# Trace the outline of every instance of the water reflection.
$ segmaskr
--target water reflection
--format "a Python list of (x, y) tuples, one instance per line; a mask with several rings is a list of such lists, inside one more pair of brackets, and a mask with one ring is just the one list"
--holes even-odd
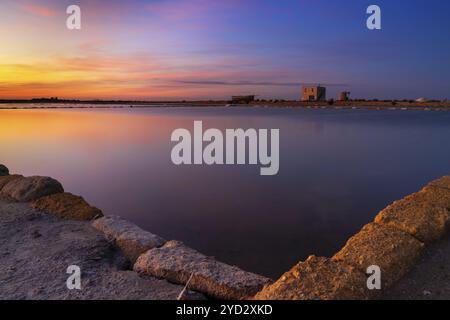
[[(45, 174), (60, 179), (68, 191), (81, 195), (108, 214), (118, 214), (165, 238), (181, 240), (200, 251), (252, 271), (276, 277), (309, 254), (330, 255), (343, 245), (348, 237), (373, 218), (377, 211), (392, 201), (415, 191), (430, 180), (450, 173), (450, 112), (333, 110), (190, 108), (156, 108), (143, 110), (0, 110), (0, 162), (5, 163), (13, 171), (28, 175)], [(202, 120), (206, 128), (280, 128), (280, 173), (276, 176), (260, 176), (258, 166), (176, 167), (170, 162), (170, 133), (177, 128), (192, 128), (193, 120)]]

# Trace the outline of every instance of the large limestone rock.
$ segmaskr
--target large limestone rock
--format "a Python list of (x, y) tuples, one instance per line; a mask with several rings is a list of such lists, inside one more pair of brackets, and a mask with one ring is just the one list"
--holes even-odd
[(35, 176), (33, 177), (22, 177), (9, 182), (3, 187), (2, 192), (5, 195), (11, 198), (20, 202), (28, 202), (36, 200), (42, 197), (58, 193), (65, 192), (62, 186), (57, 180), (47, 177), (43, 177)]
[(350, 239), (344, 247), (332, 259), (357, 267), (360, 271), (365, 273), (369, 266), (375, 265), (381, 267), (382, 287), (388, 287), (405, 275), (419, 258), (423, 250), (424, 244), (410, 235), (402, 231), (375, 223), (372, 223), (367, 225), (358, 233)]
[(436, 206), (427, 202), (411, 201), (411, 198), (410, 198), (397, 201), (380, 212), (375, 219), (377, 223), (395, 228), (413, 236), (422, 242), (429, 243), (438, 239), (445, 235), (450, 221), (450, 209)]
[(9, 174), (9, 169), (5, 166), (1, 164), (0, 165), (0, 176), (8, 176)]
[(44, 197), (43, 197), (35, 201), (31, 204), (32, 207), (57, 216), (61, 218), (80, 221), (85, 220), (92, 220), (103, 216), (102, 212), (98, 208), (91, 206), (81, 197), (68, 193), (60, 193)]
[(273, 284), (266, 287), (253, 298), (257, 300), (351, 300), (368, 299), (370, 295), (367, 285), (367, 279), (364, 274), (354, 267), (327, 258), (311, 256), (304, 262), (300, 262)]
[(107, 216), (96, 220), (91, 224), (94, 228), (100, 231), (110, 240), (114, 242), (121, 250), (126, 257), (134, 264), (137, 258), (142, 254), (151, 249), (161, 247), (166, 241), (162, 238), (147, 231), (143, 230), (134, 224), (116, 216)]
[(0, 176), (0, 192), (2, 192), (3, 187), (10, 182), (19, 178), (23, 178), (23, 176), (19, 175), (9, 175), (5, 176)]
[(186, 284), (190, 278), (189, 289), (201, 292), (217, 299), (236, 300), (252, 296), (261, 290), (263, 286), (269, 284), (271, 280), (261, 276), (244, 271), (234, 266), (232, 266), (216, 261), (213, 257), (208, 257), (186, 246), (180, 242), (174, 241), (170, 241), (160, 248), (150, 250), (139, 257), (134, 266), (134, 270), (139, 273), (169, 280), (171, 282), (181, 284)]

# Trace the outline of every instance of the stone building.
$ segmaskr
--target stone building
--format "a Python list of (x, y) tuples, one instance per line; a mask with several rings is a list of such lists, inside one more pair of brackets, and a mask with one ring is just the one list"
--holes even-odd
[(302, 90), (302, 101), (326, 101), (326, 88), (319, 85), (320, 86), (315, 86), (303, 87)]

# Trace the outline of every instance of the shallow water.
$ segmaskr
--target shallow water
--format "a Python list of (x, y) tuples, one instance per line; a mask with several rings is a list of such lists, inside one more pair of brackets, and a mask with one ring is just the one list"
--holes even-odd
[[(389, 203), (419, 189), (431, 180), (450, 173), (450, 112), (239, 108), (151, 108), (145, 109), (96, 110), (0, 110), (0, 162), (5, 164), (14, 172), (29, 175), (48, 175), (59, 179), (68, 191), (81, 195), (108, 214), (118, 214), (167, 239), (180, 240), (202, 252), (248, 270), (274, 277), (280, 275), (298, 261), (312, 254), (328, 256), (337, 251), (347, 239)], [(193, 120), (203, 120), (204, 128), (280, 128), (280, 173), (276, 176), (259, 176), (259, 166), (174, 166), (169, 158), (171, 149), (170, 134), (177, 128), (192, 128)]]

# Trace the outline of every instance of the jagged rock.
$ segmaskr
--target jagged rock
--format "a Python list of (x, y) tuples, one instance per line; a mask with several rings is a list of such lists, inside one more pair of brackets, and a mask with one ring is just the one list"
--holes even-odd
[(82, 197), (67, 193), (59, 193), (49, 196), (43, 197), (35, 201), (31, 204), (32, 207), (38, 209), (65, 219), (76, 220), (82, 221), (83, 220), (92, 220), (103, 216), (102, 212), (97, 208), (89, 205)]
[(413, 201), (409, 198), (398, 201), (395, 202), (379, 213), (375, 219), (375, 222), (395, 228), (407, 233), (413, 236), (422, 242), (427, 243), (437, 240), (442, 237), (446, 233), (450, 220), (450, 209), (435, 206), (427, 202), (421, 202)]
[(366, 282), (367, 278), (363, 273), (354, 267), (327, 258), (311, 256), (304, 262), (300, 262), (273, 284), (266, 287), (253, 298), (256, 300), (351, 300), (368, 299), (370, 295)]
[(96, 220), (91, 224), (94, 228), (100, 231), (110, 240), (116, 243), (126, 257), (134, 264), (137, 258), (148, 250), (163, 246), (166, 241), (162, 238), (147, 231), (143, 230), (134, 224), (116, 216), (107, 216)]
[(57, 180), (47, 177), (43, 177), (35, 176), (33, 177), (22, 177), (9, 182), (3, 187), (2, 192), (5, 195), (11, 198), (20, 202), (28, 202), (36, 200), (42, 197), (58, 193), (65, 192), (62, 186)]
[(134, 270), (143, 274), (165, 279), (172, 282), (180, 284), (186, 284), (190, 278), (189, 289), (201, 292), (207, 295), (218, 299), (237, 300), (252, 296), (261, 290), (263, 286), (271, 283), (271, 280), (262, 276), (247, 272), (235, 267), (216, 261), (213, 257), (208, 257), (184, 245), (183, 243), (175, 241), (171, 241), (166, 243), (163, 247), (150, 250), (139, 257), (134, 266)]
[(5, 176), (0, 176), (0, 192), (1, 192), (4, 186), (10, 182), (19, 178), (23, 178), (23, 176), (19, 175), (9, 175)]
[(382, 286), (388, 287), (405, 275), (419, 258), (424, 248), (424, 244), (410, 235), (402, 231), (375, 223), (371, 223), (364, 226), (362, 230), (350, 239), (347, 243), (332, 259), (336, 261), (340, 261), (356, 267), (362, 272), (366, 273), (368, 267), (374, 265), (379, 266), (381, 270)]
[(5, 166), (1, 164), (0, 165), (0, 176), (8, 176), (9, 174), (9, 169)]

